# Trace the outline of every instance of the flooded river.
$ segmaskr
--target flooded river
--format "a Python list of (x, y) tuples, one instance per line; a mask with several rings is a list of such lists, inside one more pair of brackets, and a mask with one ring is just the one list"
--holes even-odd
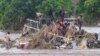
[[(99, 41), (100, 39), (100, 27), (83, 27), (81, 28), (88, 32), (97, 33), (99, 34)], [(15, 51), (19, 52), (22, 52), (23, 50), (15, 48), (11, 48), (10, 50), (6, 50), (6, 48), (0, 48), (0, 53), (10, 52), (14, 52), (12, 51), (17, 52)], [(11, 40), (13, 40), (20, 37), (20, 33), (12, 33), (10, 34)], [(6, 35), (6, 32), (0, 31), (0, 39), (4, 39), (5, 35)]]
[(88, 32), (94, 33), (98, 33), (99, 37), (98, 40), (100, 40), (100, 27), (83, 27), (81, 28)]
[(93, 33), (91, 32), (96, 33), (100, 33), (100, 27), (82, 27), (82, 29), (85, 29), (83, 30)]

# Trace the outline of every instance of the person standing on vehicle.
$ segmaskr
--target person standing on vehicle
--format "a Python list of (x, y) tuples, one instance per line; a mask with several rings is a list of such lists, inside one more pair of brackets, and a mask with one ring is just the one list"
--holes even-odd
[(65, 27), (64, 20), (62, 19), (58, 21), (59, 27), (59, 29), (62, 34), (60, 35), (64, 35), (64, 31), (66, 30), (66, 25)]
[(76, 24), (79, 28), (80, 31), (81, 29), (82, 24), (80, 20), (81, 19), (76, 19), (75, 22), (75, 26)]
[(59, 16), (62, 17), (60, 18), (64, 20), (65, 13), (64, 10), (60, 10), (59, 12)]
[(53, 14), (53, 10), (51, 8), (48, 12), (48, 15), (51, 19), (52, 22), (54, 18)]

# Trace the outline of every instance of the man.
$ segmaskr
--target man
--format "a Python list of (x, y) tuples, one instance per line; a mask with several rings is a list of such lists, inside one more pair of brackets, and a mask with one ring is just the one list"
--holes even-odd
[(61, 35), (65, 35), (66, 25), (65, 27), (64, 20), (62, 19), (58, 21), (59, 27), (59, 29), (61, 33)]
[(59, 12), (59, 16), (62, 17), (60, 18), (64, 20), (65, 13), (64, 10), (60, 10)]
[(60, 26), (60, 28), (64, 28), (63, 29), (65, 28), (64, 20), (62, 19), (58, 21), (58, 22)]
[(76, 19), (75, 22), (75, 26), (76, 24), (79, 28), (80, 31), (81, 29), (82, 24), (80, 20), (81, 19)]
[(51, 8), (48, 12), (48, 14), (51, 19), (52, 22), (54, 18), (53, 15), (53, 10)]
[(10, 32), (7, 32), (6, 37), (5, 35), (6, 42), (5, 40), (5, 45), (7, 49), (11, 48), (11, 44), (12, 46), (10, 36)]

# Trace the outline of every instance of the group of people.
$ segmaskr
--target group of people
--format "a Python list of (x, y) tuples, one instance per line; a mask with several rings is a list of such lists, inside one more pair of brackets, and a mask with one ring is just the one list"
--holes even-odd
[[(54, 12), (51, 8), (48, 12), (48, 15), (51, 19), (51, 21), (55, 20), (54, 15), (55, 17)], [(58, 14), (58, 18), (59, 16), (62, 20), (63, 18), (64, 20), (65, 14), (64, 10), (60, 10), (57, 14)]]
[[(66, 14), (64, 10), (63, 9), (61, 10), (57, 13), (59, 18), (61, 19), (59, 20), (58, 18), (56, 21), (58, 20), (59, 22), (58, 23), (63, 27), (65, 27), (64, 20)], [(48, 12), (48, 15), (51, 19), (52, 22), (54, 19), (54, 12), (51, 8)], [(80, 20), (81, 19), (75, 19), (77, 20), (73, 20), (75, 21), (75, 25), (77, 25), (81, 31), (81, 26), (82, 24)]]
[[(57, 21), (57, 22), (59, 25), (59, 29), (66, 30), (68, 27), (69, 26), (72, 24), (68, 22), (66, 24), (63, 19), (60, 20)], [(73, 21), (73, 25), (79, 26), (78, 27), (79, 32), (81, 29), (81, 25), (82, 25), (80, 20), (78, 19), (77, 19)]]

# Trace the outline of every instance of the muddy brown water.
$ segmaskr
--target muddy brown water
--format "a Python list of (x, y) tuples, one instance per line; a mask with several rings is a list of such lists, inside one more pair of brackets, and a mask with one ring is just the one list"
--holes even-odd
[[(82, 29), (84, 29), (86, 31), (94, 33), (98, 33), (99, 35), (99, 41), (100, 39), (100, 27), (82, 27)], [(16, 51), (19, 52), (23, 52), (23, 50), (21, 49), (13, 48), (9, 49), (9, 51), (5, 49), (7, 48), (0, 48), (0, 53), (10, 52), (8, 51), (12, 52)], [(11, 38), (10, 36), (11, 40), (13, 40), (20, 37), (20, 33), (12, 33), (10, 34)], [(0, 31), (0, 39), (4, 39), (6, 32)], [(74, 43), (74, 45), (75, 45), (75, 44)], [(75, 47), (74, 48), (75, 50)]]

